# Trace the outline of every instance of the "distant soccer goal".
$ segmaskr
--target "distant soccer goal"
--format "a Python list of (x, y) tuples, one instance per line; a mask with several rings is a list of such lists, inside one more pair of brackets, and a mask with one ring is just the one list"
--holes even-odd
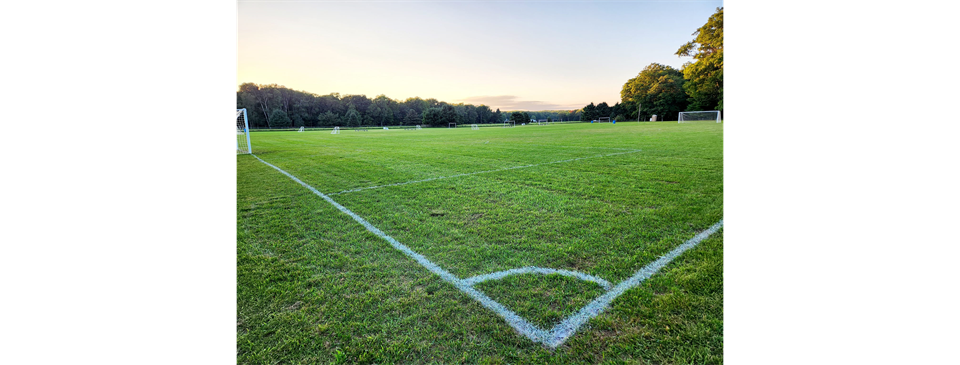
[(714, 121), (717, 123), (721, 123), (721, 113), (718, 111), (694, 111), (690, 112), (680, 112), (678, 120), (678, 123), (693, 121)]
[(421, 130), (421, 128), (422, 130), (421, 125), (416, 125), (416, 130)]
[(455, 123), (449, 123), (448, 126), (448, 128), (456, 128), (457, 126), (457, 124)]
[(477, 124), (471, 124), (471, 130), (479, 130), (479, 128)]
[(549, 124), (548, 119), (538, 119), (537, 122), (538, 125), (547, 125)]
[(609, 117), (601, 117), (599, 118), (598, 119), (598, 123), (609, 122), (611, 121), (611, 118)]
[(251, 154), (252, 150), (250, 140), (249, 127), (246, 110), (245, 108), (243, 109), (237, 109), (236, 112), (237, 140), (237, 154)]
[(305, 127), (301, 126), (298, 131), (299, 132), (304, 132), (304, 128)]
[(340, 134), (340, 130), (339, 127), (334, 127), (334, 128), (331, 133), (332, 134)]
[(513, 121), (504, 121), (503, 126), (504, 127), (515, 127), (515, 122)]

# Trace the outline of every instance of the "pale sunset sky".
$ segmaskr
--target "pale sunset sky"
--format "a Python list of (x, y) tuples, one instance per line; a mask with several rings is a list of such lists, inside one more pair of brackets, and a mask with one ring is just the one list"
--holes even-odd
[(591, 102), (617, 103), (622, 85), (652, 62), (679, 68), (690, 59), (673, 55), (680, 46), (693, 39), (692, 33), (706, 22), (722, 1), (433, 1), (240, 1), (238, 9), (238, 83), (276, 84), (317, 94), (363, 94), (371, 98), (381, 93), (400, 102), (409, 97), (433, 98), (452, 103), (462, 102), (507, 110), (543, 110), (578, 109)]

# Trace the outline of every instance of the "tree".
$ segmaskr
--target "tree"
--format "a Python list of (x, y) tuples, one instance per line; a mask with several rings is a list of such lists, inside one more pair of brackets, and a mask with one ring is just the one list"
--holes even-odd
[(275, 109), (270, 113), (269, 124), (269, 128), (289, 128), (293, 122), (291, 120), (283, 110), (279, 109)]
[(432, 107), (427, 109), (423, 111), (422, 123), (423, 125), (434, 126), (438, 126), (442, 125), (441, 114), (441, 108)]
[(525, 121), (524, 113), (518, 112), (513, 112), (512, 114), (511, 112), (510, 120), (514, 122), (515, 123), (524, 123)]
[(611, 109), (606, 102), (602, 102), (596, 105), (596, 116), (597, 118), (604, 117), (610, 117), (611, 111)]
[(580, 121), (591, 121), (596, 119), (597, 117), (596, 107), (592, 101), (591, 103), (583, 108), (582, 111)]
[(269, 116), (270, 108), (268, 97), (269, 95), (257, 85), (253, 83), (244, 83), (239, 86), (239, 98), (243, 104), (241, 107), (248, 109), (248, 116), (251, 127), (269, 127)]
[(421, 122), (422, 118), (412, 109), (408, 109), (406, 116), (404, 118), (404, 124), (411, 125), (419, 124)]
[(344, 117), (347, 127), (360, 127), (361, 123), (361, 118), (360, 114), (357, 110), (352, 107), (350, 107)]
[(447, 125), (447, 126), (451, 123), (457, 123), (458, 116), (456, 111), (454, 107), (448, 104), (444, 104), (441, 108), (440, 115), (441, 120), (440, 121), (440, 125)]
[(686, 63), (683, 68), (683, 75), (687, 82), (683, 87), (686, 93), (691, 99), (687, 110), (723, 110), (723, 8), (719, 7), (703, 26), (693, 33), (696, 38), (680, 47), (676, 54), (681, 57), (693, 57), (695, 61)]
[(497, 108), (497, 109), (494, 115), (495, 115), (495, 119), (494, 123), (499, 123), (503, 121), (502, 114), (499, 108)]
[(489, 123), (492, 114), (493, 114), (489, 107), (485, 105), (481, 105), (476, 108), (478, 123)]
[(340, 119), (338, 115), (330, 111), (326, 111), (318, 116), (318, 122), (320, 126), (336, 126), (340, 123)]
[[(659, 115), (658, 119), (668, 116), (672, 118), (687, 107), (687, 96), (683, 89), (683, 85), (685, 81), (681, 72), (669, 66), (653, 63), (646, 67), (635, 77), (627, 81), (621, 89), (621, 103), (620, 108), (628, 118), (636, 116), (642, 121), (644, 117), (654, 114)], [(637, 104), (642, 104), (642, 116), (637, 115)]]
[(687, 96), (683, 88), (684, 80), (677, 77), (661, 76), (655, 85), (651, 88), (649, 101), (653, 103), (649, 109), (651, 114), (657, 114), (659, 120), (671, 120), (679, 116), (679, 112), (684, 111), (687, 100)]

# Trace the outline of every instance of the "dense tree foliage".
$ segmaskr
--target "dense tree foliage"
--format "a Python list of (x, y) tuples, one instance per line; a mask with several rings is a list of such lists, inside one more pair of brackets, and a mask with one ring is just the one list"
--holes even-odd
[(292, 123), (291, 119), (288, 116), (283, 110), (279, 109), (274, 109), (270, 114), (269, 125), (274, 128), (290, 128)]
[(685, 81), (681, 72), (669, 66), (654, 63), (649, 65), (636, 76), (625, 83), (621, 91), (621, 99), (623, 103), (624, 113), (628, 118), (636, 119), (638, 111), (637, 105), (641, 103), (640, 120), (647, 120), (652, 115), (658, 115), (658, 120), (676, 120), (680, 111), (686, 110), (687, 104), (687, 95), (683, 89), (683, 85)]
[[(342, 95), (335, 93), (320, 95), (290, 89), (275, 84), (263, 85), (245, 83), (239, 86), (237, 93), (237, 108), (247, 108), (251, 128), (330, 127), (334, 126), (351, 127), (362, 126), (413, 125), (422, 124), (426, 125), (445, 126), (447, 122), (467, 124), (502, 123), (503, 117), (498, 109), (494, 113), (487, 105), (453, 104), (439, 101), (433, 98), (425, 99), (418, 97), (409, 98), (403, 101), (394, 100), (384, 95), (379, 95), (371, 99), (363, 95)], [(442, 112), (443, 119), (425, 120), (426, 111), (434, 107), (438, 113)], [(286, 118), (278, 117), (276, 124), (271, 118), (275, 110), (281, 111)]]
[(716, 12), (708, 19), (707, 23), (692, 34), (697, 37), (692, 41), (684, 44), (675, 54), (682, 57), (693, 57), (695, 61), (684, 64), (683, 74), (687, 82), (682, 87), (690, 98), (688, 110), (723, 110), (723, 8), (717, 8)]

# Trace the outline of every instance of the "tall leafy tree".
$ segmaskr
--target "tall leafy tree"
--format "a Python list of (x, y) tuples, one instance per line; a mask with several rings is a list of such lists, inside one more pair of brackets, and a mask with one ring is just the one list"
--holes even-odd
[(596, 105), (596, 112), (597, 118), (602, 117), (610, 117), (611, 112), (611, 108), (609, 106), (606, 102), (602, 102)]
[(270, 113), (269, 124), (270, 128), (288, 128), (292, 125), (292, 120), (288, 117), (287, 113), (280, 109), (275, 109)]
[(448, 104), (444, 104), (441, 108), (441, 125), (444, 126), (448, 125), (451, 123), (458, 123), (458, 117), (456, 109), (452, 106)]
[(429, 126), (441, 126), (443, 122), (441, 118), (441, 108), (432, 107), (425, 110), (422, 115), (422, 124)]
[(339, 116), (331, 111), (327, 111), (318, 115), (318, 124), (321, 126), (335, 126), (339, 125), (340, 121)]
[(642, 104), (640, 120), (654, 114), (658, 115), (658, 119), (669, 118), (674, 118), (687, 107), (687, 96), (683, 88), (685, 81), (681, 72), (669, 66), (656, 63), (653, 63), (644, 68), (637, 76), (627, 81), (621, 89), (621, 103), (620, 108), (624, 110), (624, 115), (629, 118), (638, 117), (638, 104)]
[(242, 107), (248, 108), (248, 117), (251, 123), (251, 127), (260, 127), (269, 126), (269, 114), (271, 110), (270, 106), (269, 93), (263, 90), (257, 85), (253, 83), (242, 83), (239, 88), (240, 99), (243, 103)]
[(591, 103), (586, 106), (582, 109), (580, 121), (589, 121), (594, 120), (598, 117), (596, 107), (592, 101)]
[(688, 110), (723, 110), (723, 8), (721, 7), (709, 18), (707, 22), (693, 34), (696, 38), (680, 47), (676, 54), (681, 57), (692, 57), (695, 61), (686, 63), (683, 68), (683, 74), (687, 82), (683, 87), (690, 100)]
[(409, 125), (413, 125), (418, 124), (421, 122), (422, 118), (412, 109), (408, 109), (406, 116), (404, 118), (404, 124)]
[(490, 117), (491, 119), (492, 112), (488, 106), (485, 105), (481, 105), (476, 108), (478, 123), (489, 123)]
[(354, 108), (350, 107), (346, 113), (344, 117), (347, 126), (354, 127), (359, 127), (361, 124), (362, 118), (359, 112)]

